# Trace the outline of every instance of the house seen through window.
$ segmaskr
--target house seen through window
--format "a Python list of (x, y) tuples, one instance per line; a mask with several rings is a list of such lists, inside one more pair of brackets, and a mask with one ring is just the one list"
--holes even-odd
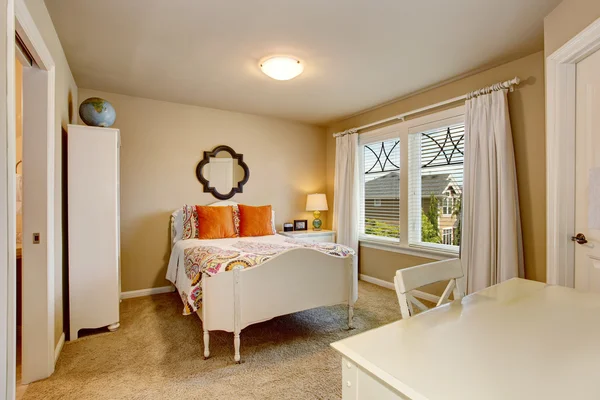
[(400, 174), (400, 146), (399, 139), (393, 139), (366, 144), (368, 145), (361, 146), (363, 164), (362, 185), (363, 190), (361, 205), (360, 231), (362, 235), (398, 240), (400, 233)]
[(460, 246), (461, 212), (463, 181), (464, 141), (464, 123), (449, 126), (445, 126), (424, 132), (411, 134), (409, 138), (409, 191), (410, 201), (409, 214), (411, 233), (409, 242), (413, 244), (435, 244), (447, 246)]
[(463, 169), (465, 146), (464, 109), (457, 108), (403, 122), (359, 135), (360, 200), (359, 205), (359, 237), (362, 242), (377, 242), (378, 246), (419, 247), (456, 254), (459, 250), (461, 235), (461, 216), (463, 185)]

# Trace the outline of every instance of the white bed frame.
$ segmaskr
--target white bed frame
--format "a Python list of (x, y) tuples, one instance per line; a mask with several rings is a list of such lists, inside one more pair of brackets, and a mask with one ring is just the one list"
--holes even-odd
[[(331, 256), (306, 248), (298, 248), (279, 255), (254, 268), (223, 272), (213, 276), (204, 273), (202, 279), (202, 304), (197, 313), (203, 323), (204, 359), (210, 357), (209, 342), (209, 332), (215, 330), (234, 332), (234, 360), (240, 364), (241, 330), (250, 325), (269, 320), (275, 317), (319, 307), (341, 304), (348, 304), (348, 328), (353, 329), (353, 313), (355, 285), (353, 262), (355, 256), (340, 258)], [(238, 204), (231, 201), (219, 201), (210, 206), (225, 206)]]

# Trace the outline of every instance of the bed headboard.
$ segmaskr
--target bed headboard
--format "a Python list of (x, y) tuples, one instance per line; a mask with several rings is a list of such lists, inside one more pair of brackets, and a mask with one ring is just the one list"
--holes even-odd
[(237, 206), (239, 203), (233, 201), (227, 200), (223, 200), (225, 201), (218, 201), (210, 204), (207, 206)]

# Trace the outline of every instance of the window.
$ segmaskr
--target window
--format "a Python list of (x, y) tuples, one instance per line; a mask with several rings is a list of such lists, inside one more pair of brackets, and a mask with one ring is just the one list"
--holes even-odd
[(363, 245), (403, 253), (416, 254), (434, 251), (454, 256), (458, 253), (460, 242), (460, 216), (463, 174), (464, 142), (464, 105), (404, 121), (362, 133), (358, 137), (359, 211), (359, 240)]
[(443, 121), (420, 128), (416, 127), (409, 134), (409, 158), (408, 162), (409, 172), (409, 244), (457, 251), (460, 244), (461, 199), (463, 186), (464, 137), (464, 119), (448, 121)]
[(443, 228), (442, 237), (442, 244), (447, 245), (452, 245), (453, 243), (453, 228)]
[(390, 139), (374, 141), (360, 145), (361, 159), (360, 157), (361, 191), (359, 228), (361, 238), (398, 241), (400, 233), (400, 142), (398, 137)]
[(449, 216), (452, 214), (453, 210), (453, 198), (451, 197), (445, 197), (443, 198), (442, 209), (442, 215), (445, 216)]

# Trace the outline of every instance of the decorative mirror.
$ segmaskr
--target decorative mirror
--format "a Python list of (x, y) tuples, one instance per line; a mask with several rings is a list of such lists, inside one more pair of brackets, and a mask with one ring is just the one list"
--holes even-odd
[(197, 178), (204, 186), (203, 192), (210, 193), (219, 200), (226, 200), (231, 198), (237, 193), (243, 193), (243, 184), (246, 184), (249, 178), (249, 170), (247, 165), (243, 160), (243, 154), (237, 154), (230, 146), (221, 145), (214, 148), (212, 152), (204, 151), (204, 157), (197, 166), (196, 171)]

